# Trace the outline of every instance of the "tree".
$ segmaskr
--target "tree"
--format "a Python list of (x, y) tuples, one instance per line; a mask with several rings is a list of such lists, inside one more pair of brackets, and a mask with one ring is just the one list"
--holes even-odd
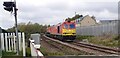
[(95, 16), (90, 17), (94, 19), (95, 19)]
[(66, 21), (70, 20), (71, 21), (75, 20), (81, 17), (83, 17), (83, 15), (76, 14), (74, 17), (70, 18), (69, 17), (64, 20)]
[(50, 25), (47, 26), (50, 27)]
[[(25, 34), (26, 40), (27, 42), (30, 37), (30, 34), (37, 33), (45, 33), (46, 31), (46, 27), (47, 29), (48, 25), (41, 25), (37, 23), (32, 24), (34, 23), (31, 22), (26, 23), (28, 24), (24, 23), (19, 23), (18, 25), (18, 29), (20, 32), (24, 32)], [(7, 31), (11, 32), (15, 32), (15, 27), (14, 27), (7, 29)], [(50, 25), (49, 24), (49, 26), (50, 26)]]
[(83, 17), (83, 15), (76, 14), (73, 18), (72, 16), (72, 20), (75, 20), (81, 17)]

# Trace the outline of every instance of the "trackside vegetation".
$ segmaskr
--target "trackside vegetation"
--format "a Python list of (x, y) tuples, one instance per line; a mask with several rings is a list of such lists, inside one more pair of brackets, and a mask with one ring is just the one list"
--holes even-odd
[(95, 44), (100, 45), (111, 47), (118, 47), (119, 41), (118, 37), (119, 39), (119, 37), (115, 35), (111, 35), (99, 36), (85, 36), (77, 35), (76, 39), (80, 41), (85, 41), (86, 42)]

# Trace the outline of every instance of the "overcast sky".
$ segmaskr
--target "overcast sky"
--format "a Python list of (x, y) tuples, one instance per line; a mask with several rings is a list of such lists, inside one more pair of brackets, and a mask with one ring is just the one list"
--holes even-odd
[[(75, 11), (77, 14), (81, 14), (85, 16), (86, 15), (95, 16), (97, 21), (100, 20), (108, 20), (112, 19), (113, 20), (118, 18), (118, 1), (120, 0), (96, 0), (98, 1), (94, 0), (15, 0), (17, 1), (18, 15), (18, 23), (24, 22), (27, 23), (30, 21), (34, 23), (45, 24), (52, 24), (50, 25), (56, 24), (60, 22), (63, 22), (65, 18), (72, 17), (75, 15)], [(4, 10), (3, 7), (3, 2), (6, 1), (12, 1), (10, 0), (0, 0), (0, 27), (4, 28), (5, 29), (9, 28), (14, 26), (14, 18), (13, 14), (9, 13), (9, 12)]]

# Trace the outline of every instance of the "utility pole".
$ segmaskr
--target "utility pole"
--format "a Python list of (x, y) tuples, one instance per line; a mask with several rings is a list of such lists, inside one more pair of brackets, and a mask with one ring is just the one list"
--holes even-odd
[(15, 22), (15, 27), (16, 33), (17, 45), (17, 55), (19, 55), (19, 42), (18, 33), (17, 20), (17, 11), (18, 9), (16, 7), (16, 0), (14, 0), (14, 5), (15, 3), (14, 10)]
[(17, 55), (19, 55), (19, 41), (18, 34), (17, 21), (17, 11), (18, 9), (16, 7), (16, 0), (13, 1), (15, 2), (10, 1), (8, 2), (4, 2), (3, 6), (6, 6), (4, 8), (6, 11), (13, 12), (14, 9), (15, 22), (15, 27), (16, 33), (17, 45)]

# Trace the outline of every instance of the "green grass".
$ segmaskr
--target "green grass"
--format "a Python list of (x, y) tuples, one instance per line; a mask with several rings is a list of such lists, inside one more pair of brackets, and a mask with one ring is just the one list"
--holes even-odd
[(31, 52), (30, 47), (27, 47), (26, 50), (26, 56), (29, 57), (31, 56)]
[(15, 56), (17, 54), (14, 52), (8, 52), (2, 51), (2, 56)]
[[(2, 56), (17, 56), (17, 53), (15, 52), (10, 52), (2, 51)], [(19, 53), (19, 56), (22, 56), (23, 54), (23, 52), (21, 50)]]
[(76, 39), (82, 41), (84, 39), (89, 39), (95, 37), (93, 36), (82, 36), (78, 35), (77, 34)]
[(92, 39), (88, 39), (88, 41), (95, 44), (107, 46), (112, 47), (118, 47), (118, 41), (113, 39), (100, 39), (90, 38)]
[(89, 40), (87, 41), (94, 44), (106, 46), (113, 47), (118, 47), (118, 36), (114, 35), (110, 35), (102, 36), (81, 36), (77, 35), (77, 40), (83, 41), (81, 40), (85, 39)]

